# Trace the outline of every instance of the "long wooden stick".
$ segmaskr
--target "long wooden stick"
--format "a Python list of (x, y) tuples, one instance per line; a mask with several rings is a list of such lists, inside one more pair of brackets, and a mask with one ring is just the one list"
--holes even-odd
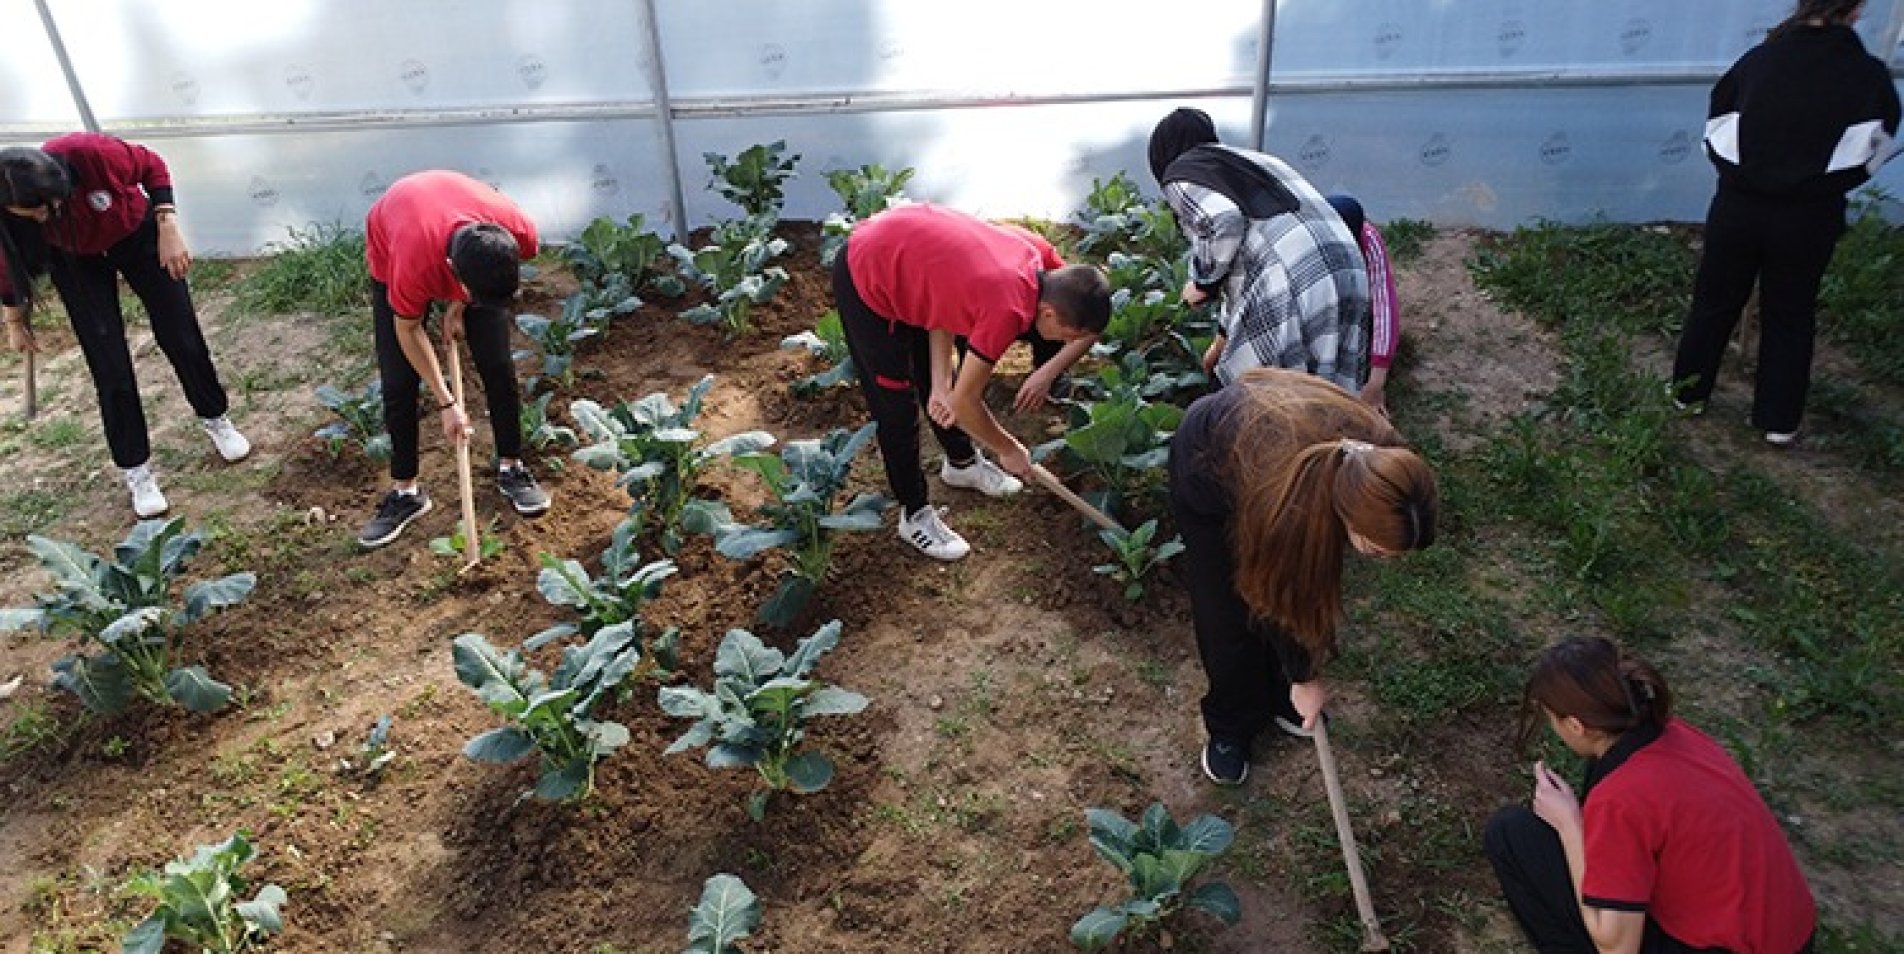
[(1383, 934), (1372, 901), (1351, 825), (1335, 759), (1329, 742), (1325, 719), (1319, 716), (1314, 727), (1313, 735), (1334, 822), (1342, 849), (1359, 917), (1364, 933), (1361, 952), (1389, 951), (1389, 943)]
[[(466, 557), (465, 570), (480, 563), (480, 537), (473, 494), (473, 479), (468, 433), (464, 432), (455, 442)], [(464, 387), (459, 348), (455, 339), (451, 338), (448, 342), (448, 359), (453, 395), (459, 410), (464, 410)]]
[(1122, 532), (1123, 528), (1115, 521), (1067, 488), (1054, 474), (1040, 464), (1032, 464), (1031, 474), (1052, 493), (1103, 529)]
[(24, 413), (25, 419), (31, 421), (37, 417), (38, 409), (37, 364), (37, 353), (28, 350), (25, 354), (25, 402)]

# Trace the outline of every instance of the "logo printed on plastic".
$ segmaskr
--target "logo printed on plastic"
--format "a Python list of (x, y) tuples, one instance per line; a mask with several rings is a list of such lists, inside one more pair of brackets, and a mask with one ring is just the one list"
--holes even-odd
[(533, 90), (539, 89), (548, 78), (548, 66), (542, 58), (534, 54), (526, 54), (517, 60), (516, 72), (520, 80), (528, 89)]
[(415, 59), (407, 59), (400, 64), (398, 75), (401, 82), (414, 93), (421, 94), (427, 89), (430, 79), (429, 69), (422, 61)]
[(1391, 22), (1384, 22), (1378, 26), (1372, 41), (1377, 58), (1386, 60), (1391, 57), (1402, 42), (1404, 37), (1400, 27)]
[(96, 190), (87, 194), (86, 199), (87, 204), (93, 211), (103, 213), (110, 209), (113, 204), (113, 198), (110, 192), (103, 190)]
[(1539, 150), (1540, 162), (1549, 165), (1557, 165), (1567, 162), (1571, 156), (1571, 147), (1569, 138), (1566, 132), (1560, 131), (1554, 133), (1541, 143)]
[(1619, 44), (1623, 54), (1630, 57), (1637, 54), (1648, 45), (1652, 37), (1652, 26), (1648, 20), (1636, 18), (1626, 22), (1622, 27), (1619, 34)]
[(1502, 21), (1497, 32), (1497, 45), (1502, 58), (1510, 58), (1523, 47), (1527, 38), (1527, 27), (1524, 21), (1516, 19)]
[(373, 170), (365, 173), (359, 182), (360, 193), (367, 199), (376, 200), (387, 190), (387, 184), (380, 174)]
[(200, 86), (196, 79), (189, 73), (180, 71), (173, 74), (171, 82), (171, 89), (180, 102), (186, 105), (194, 105), (198, 100), (200, 93)]
[(1437, 167), (1446, 163), (1452, 155), (1452, 146), (1445, 133), (1435, 132), (1421, 148), (1419, 154), (1419, 160), (1424, 166)]
[(1692, 151), (1692, 139), (1684, 129), (1674, 132), (1661, 146), (1658, 154), (1662, 163), (1670, 165), (1682, 162), (1688, 158)]
[(779, 43), (768, 43), (763, 46), (760, 53), (759, 62), (763, 72), (769, 79), (778, 79), (783, 73), (787, 64), (788, 55), (786, 49)]
[(247, 187), (247, 194), (253, 203), (261, 207), (270, 207), (276, 205), (280, 198), (280, 193), (269, 181), (260, 176), (253, 176)]
[(315, 88), (315, 77), (311, 70), (303, 64), (293, 63), (286, 66), (284, 77), (286, 87), (296, 100), (307, 101), (312, 98)]
[(619, 180), (606, 163), (598, 163), (592, 169), (591, 188), (595, 193), (605, 196), (618, 194), (620, 190)]
[(1310, 136), (1298, 149), (1296, 155), (1299, 164), (1309, 170), (1317, 170), (1327, 165), (1332, 155), (1331, 147), (1323, 135), (1318, 133)]
[(878, 51), (878, 56), (881, 61), (892, 62), (903, 59), (906, 55), (906, 49), (902, 41), (897, 38), (887, 38), (881, 42)]

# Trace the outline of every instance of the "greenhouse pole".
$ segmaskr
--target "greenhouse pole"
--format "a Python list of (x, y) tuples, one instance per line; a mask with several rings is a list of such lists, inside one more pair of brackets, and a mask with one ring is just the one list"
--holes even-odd
[(100, 127), (94, 115), (63, 43), (61, 36), (46, 0), (35, 0), (35, 4), (42, 22), (50, 44), (63, 73), (83, 125), (87, 131), (98, 132)]
[(673, 126), (674, 113), (669, 93), (655, 0), (642, 0), (642, 10), (645, 23), (645, 39), (650, 53), (651, 69), (650, 82), (654, 99), (664, 167), (667, 173), (673, 210), (670, 223), (675, 241), (684, 241), (688, 233), (682, 179)]
[(1276, 14), (1276, 0), (1264, 0), (1263, 13), (1259, 22), (1257, 67), (1252, 102), (1250, 140), (1253, 150), (1262, 151), (1266, 149), (1266, 118)]

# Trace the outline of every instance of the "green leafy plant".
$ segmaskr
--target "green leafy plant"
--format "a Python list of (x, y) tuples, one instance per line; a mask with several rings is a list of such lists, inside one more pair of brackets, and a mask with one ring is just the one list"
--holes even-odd
[[(465, 558), (467, 542), (463, 523), (459, 519), (450, 534), (433, 538), (427, 543), (430, 553), (443, 558), (456, 559)], [(498, 524), (493, 520), (491, 525), (480, 532), (477, 547), (479, 559), (490, 559), (500, 554), (507, 547), (504, 541), (495, 531)]]
[(1092, 847), (1130, 880), (1131, 897), (1114, 906), (1101, 906), (1077, 920), (1071, 931), (1071, 941), (1085, 952), (1104, 949), (1121, 935), (1129, 939), (1143, 938), (1164, 927), (1186, 908), (1202, 910), (1231, 926), (1241, 919), (1240, 904), (1232, 888), (1220, 881), (1205, 882), (1192, 889), (1191, 884), (1206, 867), (1228, 849), (1235, 835), (1231, 824), (1208, 813), (1179, 828), (1161, 803), (1153, 803), (1137, 825), (1113, 810), (1092, 808), (1085, 811)]
[(1116, 554), (1116, 562), (1094, 566), (1094, 572), (1107, 576), (1124, 585), (1123, 594), (1126, 600), (1134, 602), (1142, 598), (1145, 591), (1143, 580), (1157, 567), (1181, 553), (1185, 548), (1180, 538), (1175, 538), (1155, 547), (1150, 544), (1158, 529), (1158, 521), (1152, 518), (1134, 530), (1101, 529), (1098, 537)]
[(761, 450), (773, 444), (773, 436), (763, 431), (749, 431), (701, 446), (701, 434), (691, 426), (715, 380), (708, 374), (691, 387), (684, 402), (678, 406), (663, 392), (654, 392), (638, 400), (607, 408), (589, 400), (576, 400), (570, 404), (570, 414), (591, 443), (575, 452), (573, 458), (591, 468), (619, 473), (618, 482), (632, 497), (631, 516), (636, 522), (637, 535), (655, 534), (668, 554), (679, 552), (682, 512), (708, 462), (720, 456)]
[(768, 144), (756, 144), (745, 149), (731, 162), (723, 155), (713, 152), (703, 153), (712, 174), (709, 187), (741, 207), (751, 216), (778, 212), (784, 202), (784, 184), (795, 175), (794, 168), (800, 157), (798, 153), (787, 157), (785, 140), (778, 140)]
[(585, 645), (563, 647), (561, 662), (550, 677), (528, 666), (519, 651), (500, 651), (479, 633), (466, 633), (453, 640), (453, 661), (458, 678), (510, 724), (477, 735), (464, 746), (464, 754), (475, 761), (509, 763), (540, 753), (539, 781), (528, 795), (551, 801), (575, 801), (592, 792), (596, 762), (629, 742), (629, 730), (621, 723), (592, 718), (595, 708), (637, 668), (641, 656), (632, 626), (600, 629)]
[(685, 290), (678, 278), (663, 271), (671, 262), (666, 253), (667, 243), (652, 231), (645, 229), (645, 216), (634, 214), (628, 217), (625, 225), (618, 225), (606, 217), (597, 217), (579, 234), (577, 242), (565, 248), (564, 255), (579, 280), (598, 287), (607, 284), (610, 276), (621, 276), (633, 291), (649, 286), (665, 295), (678, 296)]
[(1093, 404), (1075, 406), (1071, 429), (1062, 438), (1034, 447), (1033, 456), (1040, 460), (1058, 451), (1095, 476), (1104, 489), (1085, 495), (1110, 513), (1122, 513), (1156, 497), (1162, 489), (1170, 436), (1183, 418), (1184, 410), (1172, 404), (1147, 402), (1135, 394), (1124, 393)]
[(1433, 223), (1425, 220), (1405, 218), (1397, 218), (1379, 227), (1386, 247), (1394, 264), (1406, 264), (1419, 259), (1428, 243), (1435, 237), (1437, 230)]
[(268, 255), (261, 266), (241, 279), (236, 288), (235, 307), (244, 314), (314, 314), (325, 316), (353, 313), (368, 314), (370, 281), (366, 253), (366, 236), (361, 230), (338, 223), (314, 223), (305, 229), (289, 228), (287, 240), (266, 245)]
[(845, 211), (831, 214), (824, 220), (821, 263), (830, 267), (855, 223), (870, 217), (902, 200), (904, 186), (916, 174), (913, 168), (889, 170), (878, 164), (869, 164), (853, 169), (832, 170), (825, 174), (828, 183), (844, 205)]
[(1188, 251), (1188, 242), (1163, 202), (1146, 199), (1125, 173), (1120, 171), (1108, 180), (1093, 179), (1092, 191), (1086, 196), (1086, 208), (1076, 216), (1084, 234), (1077, 242), (1078, 250), (1085, 255), (1104, 256), (1116, 251), (1170, 262), (1180, 258)]
[(121, 954), (159, 954), (169, 939), (183, 941), (211, 954), (235, 954), (256, 949), (268, 937), (284, 930), (280, 909), (288, 900), (285, 890), (275, 884), (265, 884), (250, 901), (238, 900), (249, 888), (236, 869), (255, 857), (255, 848), (242, 830), (221, 844), (198, 847), (190, 858), (170, 861), (161, 872), (138, 875), (127, 884), (127, 891), (159, 901), (158, 908), (123, 937)]
[(392, 452), (391, 440), (385, 428), (381, 384), (373, 379), (361, 393), (351, 394), (328, 384), (316, 388), (317, 401), (339, 418), (314, 432), (313, 436), (326, 442), (327, 449), (333, 458), (339, 457), (345, 446), (354, 445), (373, 461), (388, 461)]
[(684, 954), (742, 954), (737, 942), (751, 935), (761, 920), (760, 906), (755, 895), (739, 877), (721, 872), (705, 880), (700, 902), (692, 909), (688, 937), (689, 945)]
[(518, 314), (515, 319), (519, 331), (535, 345), (535, 350), (518, 350), (511, 356), (518, 361), (540, 354), (541, 362), (538, 371), (527, 380), (526, 390), (534, 392), (543, 380), (552, 379), (564, 385), (572, 383), (575, 352), (580, 342), (599, 334), (600, 328), (587, 318), (588, 302), (587, 296), (579, 292), (567, 298), (561, 311), (554, 318), (532, 314)]
[(857, 376), (846, 342), (841, 320), (837, 310), (830, 309), (819, 317), (813, 330), (784, 337), (781, 343), (782, 349), (804, 348), (813, 356), (831, 364), (827, 370), (798, 380), (791, 385), (792, 392), (797, 396), (807, 397), (826, 389), (855, 382)]
[(668, 715), (699, 720), (664, 752), (672, 755), (692, 748), (707, 747), (706, 764), (712, 768), (754, 767), (767, 786), (750, 794), (746, 809), (755, 821), (762, 820), (770, 796), (777, 790), (808, 794), (822, 790), (834, 776), (834, 764), (820, 752), (796, 750), (806, 734), (806, 722), (817, 716), (858, 714), (868, 703), (860, 694), (808, 678), (821, 656), (838, 646), (841, 623), (835, 619), (800, 641), (791, 656), (766, 645), (747, 630), (730, 629), (717, 650), (712, 690), (689, 687), (665, 687), (659, 691), (659, 704)]
[(54, 663), (55, 684), (74, 693), (89, 710), (110, 714), (124, 711), (134, 694), (160, 704), (176, 704), (195, 711), (215, 711), (230, 699), (231, 687), (212, 679), (202, 666), (174, 666), (184, 628), (215, 611), (244, 601), (257, 583), (254, 573), (243, 572), (190, 584), (174, 602), (171, 591), (186, 562), (203, 547), (202, 535), (184, 532), (184, 519), (140, 521), (116, 548), (110, 561), (68, 542), (32, 535), (26, 545), (51, 575), (56, 592), (36, 595), (37, 608), (0, 610), (0, 632), (35, 626), (45, 631), (67, 633), (105, 650), (93, 656), (76, 653)]
[(397, 754), (390, 742), (390, 734), (393, 724), (393, 717), (387, 713), (380, 716), (372, 726), (360, 747), (358, 759), (354, 762), (348, 758), (341, 760), (343, 770), (353, 772), (373, 781), (380, 778), (384, 769), (395, 759)]
[(870, 423), (853, 432), (837, 428), (821, 439), (788, 442), (778, 457), (758, 452), (738, 454), (734, 465), (757, 472), (774, 500), (759, 510), (768, 522), (763, 527), (737, 523), (726, 504), (704, 500), (693, 501), (683, 510), (682, 523), (688, 531), (712, 534), (717, 551), (731, 559), (746, 560), (775, 547), (786, 550), (790, 559), (774, 594), (760, 608), (757, 619), (771, 626), (791, 626), (824, 579), (837, 532), (880, 529), (886, 498), (861, 493), (836, 511), (836, 504), (846, 487), (853, 459), (874, 435), (875, 425)]
[(579, 439), (574, 429), (555, 423), (548, 415), (548, 407), (554, 392), (546, 392), (533, 399), (521, 401), (519, 419), (522, 438), (526, 446), (540, 454), (556, 450), (570, 451), (579, 445)]
[(669, 246), (668, 253), (676, 259), (681, 275), (712, 297), (714, 302), (695, 305), (681, 312), (681, 317), (695, 324), (720, 324), (732, 335), (751, 330), (751, 309), (770, 300), (789, 279), (785, 269), (767, 264), (787, 251), (788, 242), (751, 226), (745, 220), (718, 227), (711, 236), (712, 244), (693, 250), (679, 244)]
[(537, 589), (550, 604), (575, 609), (580, 620), (551, 627), (525, 641), (525, 649), (533, 650), (547, 643), (579, 632), (591, 637), (611, 627), (628, 627), (654, 663), (657, 675), (665, 680), (678, 668), (679, 629), (672, 627), (657, 633), (643, 622), (642, 607), (659, 596), (663, 581), (678, 571), (674, 562), (663, 560), (642, 564), (636, 543), (637, 523), (626, 519), (615, 528), (610, 545), (602, 554), (602, 573), (593, 577), (578, 560), (558, 560), (547, 554), (541, 554)]

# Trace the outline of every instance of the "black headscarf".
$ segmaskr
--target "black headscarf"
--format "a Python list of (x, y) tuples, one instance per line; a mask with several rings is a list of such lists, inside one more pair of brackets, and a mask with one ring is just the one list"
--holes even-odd
[(1279, 181), (1254, 162), (1220, 146), (1213, 122), (1207, 113), (1193, 108), (1178, 108), (1156, 125), (1149, 142), (1148, 156), (1152, 174), (1160, 186), (1172, 181), (1185, 181), (1217, 191), (1231, 200), (1250, 218), (1261, 219), (1298, 210), (1300, 203), (1293, 194)]

